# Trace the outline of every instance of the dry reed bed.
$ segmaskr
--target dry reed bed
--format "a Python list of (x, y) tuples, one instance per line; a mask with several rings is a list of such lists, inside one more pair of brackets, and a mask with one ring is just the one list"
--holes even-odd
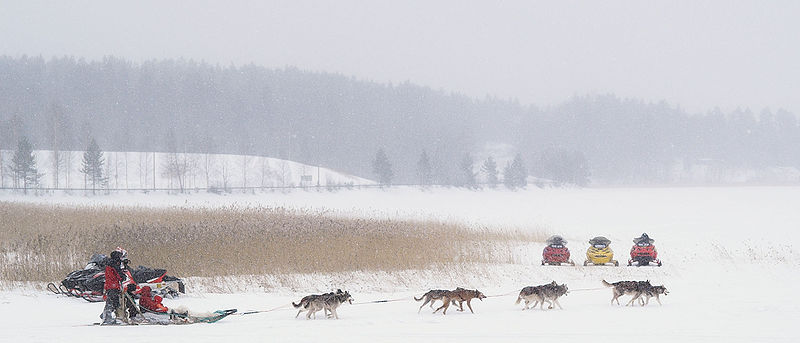
[(453, 263), (474, 262), (487, 263), (506, 262), (514, 245), (543, 240), (544, 235), (483, 229), (478, 230), (441, 222), (373, 219), (343, 218), (305, 211), (263, 207), (251, 208), (226, 207), (214, 209), (81, 207), (49, 205), (35, 205), (0, 202), (0, 279), (10, 281), (53, 281), (62, 279), (69, 271), (83, 267), (91, 253), (107, 253), (120, 245), (128, 250), (132, 264), (165, 268), (173, 275), (202, 277), (232, 275), (421, 269)]

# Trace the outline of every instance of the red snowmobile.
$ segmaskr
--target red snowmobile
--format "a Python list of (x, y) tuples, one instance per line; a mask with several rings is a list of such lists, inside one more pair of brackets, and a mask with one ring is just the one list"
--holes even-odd
[(554, 235), (547, 239), (547, 246), (544, 248), (543, 253), (542, 265), (548, 264), (549, 265), (562, 265), (563, 262), (574, 266), (575, 264), (570, 258), (570, 253), (568, 248), (566, 247), (567, 241), (560, 236)]
[(645, 232), (641, 236), (633, 239), (634, 244), (630, 252), (631, 259), (628, 262), (628, 266), (632, 266), (635, 262), (637, 266), (646, 266), (652, 263), (660, 267), (662, 263), (657, 257), (657, 250), (653, 244), (654, 240), (650, 238)]

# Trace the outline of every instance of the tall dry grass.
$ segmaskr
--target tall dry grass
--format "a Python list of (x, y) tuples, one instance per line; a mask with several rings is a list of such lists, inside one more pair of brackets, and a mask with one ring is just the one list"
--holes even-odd
[(83, 267), (92, 253), (108, 253), (117, 246), (126, 247), (133, 265), (143, 265), (168, 269), (170, 274), (180, 276), (216, 276), (233, 275), (421, 269), (452, 263), (471, 262), (506, 262), (513, 245), (543, 240), (545, 235), (493, 230), (477, 230), (443, 222), (345, 218), (282, 208), (239, 208), (235, 207), (208, 209), (83, 207), (48, 205), (36, 205), (0, 202), (0, 279), (10, 281), (54, 281), (62, 279), (68, 272)]

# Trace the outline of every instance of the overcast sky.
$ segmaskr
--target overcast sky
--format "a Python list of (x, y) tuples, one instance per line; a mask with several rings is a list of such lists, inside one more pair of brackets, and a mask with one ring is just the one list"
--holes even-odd
[(295, 66), (302, 69), (340, 73), (374, 81), (410, 82), (479, 97), (490, 95), (545, 106), (561, 102), (573, 95), (608, 93), (656, 101), (663, 99), (697, 113), (718, 105), (727, 111), (741, 105), (759, 112), (763, 107), (784, 108), (800, 113), (800, 1), (590, 1), (584, 2), (562, 1), (543, 2), (527, 1), (254, 1), (250, 2), (162, 1), (0, 1), (0, 54), (57, 56), (66, 55), (96, 59), (109, 54), (137, 61), (158, 58), (188, 58), (223, 64), (253, 63), (269, 67)]

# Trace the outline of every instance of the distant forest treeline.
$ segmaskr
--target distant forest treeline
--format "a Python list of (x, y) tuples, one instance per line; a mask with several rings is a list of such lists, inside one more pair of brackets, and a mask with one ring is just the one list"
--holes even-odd
[(523, 159), (530, 175), (551, 179), (564, 179), (577, 168), (588, 168), (592, 181), (603, 183), (675, 183), (676, 170), (698, 165), (712, 165), (716, 168), (800, 167), (800, 129), (796, 116), (783, 110), (751, 112), (747, 109), (724, 113), (716, 109), (704, 114), (691, 114), (668, 104), (622, 99), (612, 95), (576, 97), (554, 107), (541, 108), (493, 98), (477, 99), (410, 84), (380, 84), (333, 74), (302, 71), (294, 68), (270, 69), (253, 65), (221, 66), (182, 60), (170, 60), (136, 63), (111, 57), (96, 62), (72, 58), (0, 57), (0, 149), (14, 150), (19, 137), (27, 136), (37, 149), (84, 150), (93, 137), (105, 151), (167, 151), (251, 154), (295, 160), (307, 164), (320, 165), (376, 180), (372, 163), (379, 149), (383, 149), (394, 170), (394, 182), (415, 183), (420, 179), (418, 167), (423, 150), (430, 164), (432, 183), (458, 183), (468, 154), (478, 174), (484, 159), (493, 154), (501, 168), (518, 152)]

